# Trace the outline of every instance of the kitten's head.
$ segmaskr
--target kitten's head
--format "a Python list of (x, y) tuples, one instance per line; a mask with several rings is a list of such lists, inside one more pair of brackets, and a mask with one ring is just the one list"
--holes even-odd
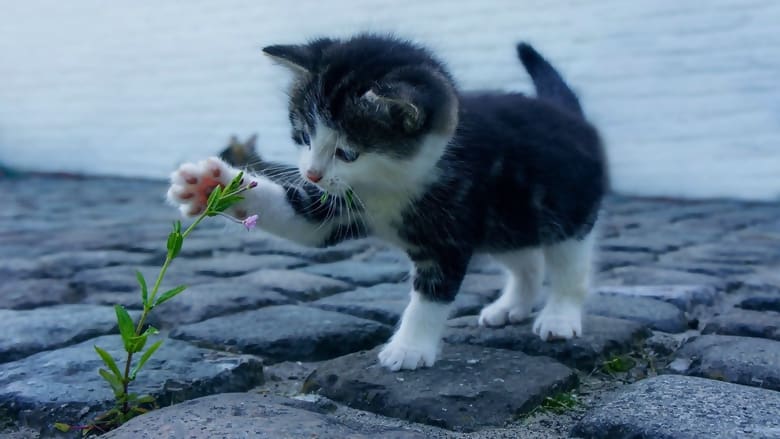
[(264, 48), (264, 52), (292, 70), (296, 76), (290, 93), (289, 116), (292, 126), (292, 138), (300, 147), (299, 169), (303, 176), (329, 192), (342, 193), (348, 188), (389, 190), (409, 188), (432, 176), (436, 164), (457, 126), (458, 103), (453, 83), (446, 69), (424, 49), (396, 38), (371, 35), (360, 35), (347, 40), (319, 39), (304, 45), (277, 45)]
[(227, 146), (218, 156), (227, 163), (238, 168), (250, 167), (262, 161), (259, 155), (256, 151), (256, 146), (257, 134), (253, 134), (246, 141), (242, 142), (234, 135), (231, 137)]

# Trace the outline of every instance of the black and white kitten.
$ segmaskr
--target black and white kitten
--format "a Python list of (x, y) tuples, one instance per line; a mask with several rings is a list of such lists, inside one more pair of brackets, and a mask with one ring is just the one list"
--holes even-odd
[[(580, 336), (582, 305), (587, 292), (593, 244), (592, 231), (602, 197), (606, 189), (606, 165), (597, 131), (584, 120), (577, 98), (549, 63), (528, 45), (520, 44), (517, 52), (536, 85), (538, 98), (498, 93), (460, 94), (444, 65), (423, 48), (393, 37), (360, 35), (347, 40), (318, 39), (306, 45), (268, 46), (263, 51), (295, 72), (289, 108), (293, 139), (300, 149), (297, 181), (263, 176), (251, 177), (258, 185), (234, 211), (234, 215), (259, 214), (258, 226), (270, 232), (307, 245), (323, 246), (372, 234), (404, 249), (414, 263), (412, 296), (395, 334), (379, 355), (379, 362), (393, 371), (433, 365), (447, 317), (472, 255), (487, 252), (504, 264), (510, 276), (502, 296), (482, 310), (479, 320), (482, 325), (499, 326), (528, 318), (546, 269), (552, 292), (532, 328), (543, 340)], [(239, 172), (214, 157), (198, 164), (184, 164), (173, 175), (168, 197), (187, 216), (203, 211), (207, 193), (217, 184), (225, 184)]]

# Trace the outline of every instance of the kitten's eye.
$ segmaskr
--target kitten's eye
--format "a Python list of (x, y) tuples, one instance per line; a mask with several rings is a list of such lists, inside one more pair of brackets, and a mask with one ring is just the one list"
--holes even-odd
[(310, 147), (310, 139), (309, 135), (305, 131), (301, 131), (300, 137), (303, 143), (304, 144)]
[(345, 162), (354, 162), (359, 157), (359, 153), (351, 150), (346, 150), (341, 148), (337, 148), (335, 152), (335, 156), (339, 159)]

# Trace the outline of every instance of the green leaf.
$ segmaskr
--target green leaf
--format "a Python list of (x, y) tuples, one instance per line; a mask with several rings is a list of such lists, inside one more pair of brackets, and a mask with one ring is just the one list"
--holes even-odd
[(69, 432), (71, 428), (71, 426), (67, 424), (61, 423), (55, 423), (54, 426), (54, 428), (62, 432)]
[(239, 188), (240, 185), (244, 175), (243, 171), (241, 171), (234, 177), (228, 185), (223, 193), (231, 193), (235, 191)]
[(179, 253), (181, 249), (183, 241), (183, 237), (181, 233), (176, 231), (172, 231), (168, 236), (167, 245), (168, 253), (171, 259), (175, 258)]
[(159, 333), (159, 330), (151, 325), (150, 324), (142, 334), (143, 335), (155, 335)]
[[(154, 352), (158, 349), (163, 342), (163, 340), (159, 340), (153, 344), (145, 351), (136, 365), (132, 369), (130, 375), (130, 379), (134, 380), (137, 374), (142, 368), (149, 359)], [(138, 402), (142, 402), (140, 398)]]
[(216, 203), (220, 198), (222, 194), (222, 187), (220, 186), (216, 186), (211, 193), (207, 201), (207, 210), (213, 210), (214, 207)]
[(185, 285), (181, 285), (167, 291), (160, 296), (156, 301), (155, 306), (157, 306), (169, 300), (177, 295), (186, 289), (188, 287)]
[(142, 302), (145, 308), (147, 306), (148, 296), (148, 289), (147, 284), (144, 278), (142, 273), (140, 271), (136, 270), (136, 277), (139, 284), (141, 288), (142, 296)]
[(329, 193), (324, 191), (320, 198), (320, 204), (324, 204), (328, 201), (329, 195)]
[(236, 203), (244, 199), (244, 197), (237, 195), (232, 195), (221, 199), (215, 204), (214, 210), (218, 212), (222, 212)]
[(140, 404), (151, 404), (155, 402), (155, 398), (151, 395), (144, 395), (137, 398), (137, 402)]
[(94, 348), (103, 361), (105, 363), (118, 379), (122, 380), (122, 374), (113, 358), (104, 350), (96, 345), (95, 344)]
[(128, 352), (135, 353), (141, 351), (145, 345), (147, 340), (148, 335), (142, 333), (142, 335), (131, 337), (129, 345)]
[(130, 316), (124, 307), (120, 305), (115, 305), (115, 312), (116, 312), (119, 330), (123, 340), (125, 347), (128, 352), (130, 351), (130, 343), (132, 338), (135, 337), (135, 331), (134, 326), (132, 320)]
[(180, 233), (181, 231), (181, 221), (178, 220), (174, 222), (174, 232)]
[(101, 368), (98, 372), (99, 372), (100, 376), (104, 378), (108, 382), (117, 398), (123, 396), (124, 392), (123, 385), (121, 381), (115, 376), (106, 370)]

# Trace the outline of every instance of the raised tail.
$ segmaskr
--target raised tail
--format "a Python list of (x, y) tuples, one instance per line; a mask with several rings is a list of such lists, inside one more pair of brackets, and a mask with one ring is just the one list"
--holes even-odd
[(533, 81), (538, 98), (546, 101), (564, 110), (585, 117), (576, 94), (572, 91), (561, 76), (550, 63), (539, 54), (531, 45), (522, 42), (517, 45), (517, 52), (520, 59)]

